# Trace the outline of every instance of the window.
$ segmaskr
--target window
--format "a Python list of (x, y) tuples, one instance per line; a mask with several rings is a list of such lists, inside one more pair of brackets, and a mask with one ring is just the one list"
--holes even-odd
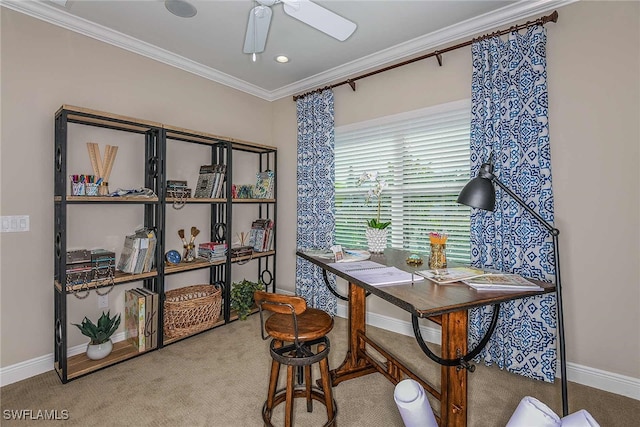
[(368, 183), (358, 188), (356, 184), (363, 172), (376, 172), (389, 184), (382, 194), (380, 221), (390, 221), (390, 246), (420, 252), (428, 252), (429, 232), (448, 232), (447, 256), (450, 261), (470, 262), (470, 208), (456, 202), (458, 194), (469, 179), (470, 163), (470, 102), (464, 100), (336, 128), (335, 137), (336, 242), (347, 247), (366, 247), (365, 228), (367, 219), (376, 217), (377, 205), (373, 199), (367, 206), (365, 199)]

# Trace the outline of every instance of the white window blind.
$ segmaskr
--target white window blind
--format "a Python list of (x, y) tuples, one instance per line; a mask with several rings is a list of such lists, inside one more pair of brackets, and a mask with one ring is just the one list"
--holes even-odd
[(365, 196), (370, 184), (366, 183), (360, 187), (355, 186), (362, 173), (376, 171), (389, 185), (383, 192), (380, 221), (391, 221), (389, 246), (427, 253), (429, 249), (429, 232), (448, 232), (447, 257), (451, 261), (470, 262), (470, 208), (456, 202), (458, 194), (469, 179), (470, 161), (470, 101), (464, 100), (336, 128), (335, 135), (336, 242), (347, 247), (366, 247), (365, 229), (367, 219), (376, 217), (378, 201), (372, 200), (367, 206)]

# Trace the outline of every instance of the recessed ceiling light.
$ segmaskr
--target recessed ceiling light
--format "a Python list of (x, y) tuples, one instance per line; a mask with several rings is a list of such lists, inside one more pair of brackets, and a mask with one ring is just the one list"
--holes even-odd
[(288, 56), (280, 55), (276, 57), (275, 60), (280, 63), (287, 63), (289, 60)]
[(191, 4), (184, 0), (165, 0), (164, 4), (167, 9), (173, 14), (179, 17), (186, 18), (194, 17), (197, 13), (197, 9)]

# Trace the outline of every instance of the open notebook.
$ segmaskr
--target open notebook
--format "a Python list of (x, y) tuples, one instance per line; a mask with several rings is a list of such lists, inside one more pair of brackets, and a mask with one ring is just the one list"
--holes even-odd
[(385, 286), (403, 283), (409, 283), (424, 280), (421, 276), (404, 271), (396, 267), (388, 266), (371, 261), (356, 261), (348, 263), (329, 263), (328, 265), (353, 277), (356, 279), (373, 286)]

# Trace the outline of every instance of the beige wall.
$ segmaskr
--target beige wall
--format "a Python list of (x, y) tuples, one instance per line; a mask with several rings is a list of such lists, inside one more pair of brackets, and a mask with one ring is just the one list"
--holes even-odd
[[(278, 183), (278, 287), (293, 291), (295, 274), (296, 172), (296, 131), (295, 104), (289, 97), (270, 103), (127, 52), (2, 8), (2, 109), (0, 197), (2, 215), (31, 215), (31, 232), (0, 234), (1, 366), (5, 367), (51, 353), (53, 340), (52, 238), (53, 114), (63, 102), (279, 146)], [(548, 64), (552, 158), (557, 224), (561, 237), (568, 361), (574, 364), (639, 378), (640, 325), (639, 218), (640, 178), (638, 174), (640, 132), (637, 125), (640, 112), (639, 4), (634, 2), (581, 2), (559, 9), (559, 23), (548, 25)], [(469, 97), (470, 85), (469, 49), (462, 49), (445, 55), (443, 68), (431, 59), (359, 81), (357, 93), (344, 86), (336, 89), (336, 126)], [(373, 312), (405, 319), (406, 315), (379, 301), (371, 302)], [(579, 182), (595, 170), (589, 189), (583, 190)], [(82, 308), (74, 308), (73, 316), (82, 315)]]
[[(640, 379), (640, 333), (639, 211), (640, 199), (639, 155), (640, 79), (640, 5), (636, 2), (578, 2), (560, 9), (558, 24), (548, 24), (548, 70), (550, 127), (555, 201), (556, 225), (561, 231), (560, 240), (568, 362)], [(444, 67), (438, 67), (436, 59), (431, 59), (358, 81), (357, 93), (345, 85), (335, 89), (335, 118), (336, 126), (470, 97), (470, 48), (464, 48), (444, 55)], [(295, 165), (295, 106), (289, 97), (274, 103), (274, 140), (281, 143), (280, 158)], [(285, 169), (290, 178), (279, 180), (279, 232), (281, 236), (295, 233), (295, 192), (294, 171)], [(295, 278), (295, 261), (287, 256), (279, 256), (279, 276), (282, 288)], [(368, 308), (383, 315), (404, 316), (384, 303), (373, 300)], [(279, 240), (280, 253), (289, 254), (295, 250), (295, 240), (283, 238)]]
[[(30, 215), (30, 232), (1, 234), (1, 366), (5, 367), (49, 354), (53, 351), (53, 164), (54, 143), (53, 136), (54, 114), (62, 104), (70, 104), (271, 145), (271, 103), (126, 51), (0, 7), (2, 18), (2, 54), (1, 215)], [(70, 170), (91, 170), (84, 142), (89, 141), (99, 142), (103, 151), (106, 143), (120, 147), (112, 175), (114, 187), (131, 188), (143, 184), (141, 176), (142, 155), (129, 144), (130, 135), (113, 135), (112, 131), (74, 129), (75, 147), (70, 150)], [(102, 209), (103, 220), (86, 221), (97, 212), (79, 207), (70, 214), (69, 222), (87, 233), (74, 234), (71, 247), (104, 247), (120, 252), (123, 235), (141, 222), (141, 217), (127, 209)], [(190, 183), (195, 186), (194, 175), (209, 154), (197, 150), (188, 154), (193, 158), (182, 167), (172, 159), (168, 166), (172, 179), (181, 179), (192, 173)], [(85, 313), (93, 317), (99, 313), (95, 292), (83, 303), (69, 297), (69, 320), (80, 323)], [(198, 206), (184, 210), (189, 220), (174, 218), (175, 225), (167, 235), (167, 245), (179, 245), (176, 228), (192, 226), (191, 215), (198, 216)], [(117, 286), (110, 295), (110, 310), (120, 311), (123, 289)], [(70, 345), (78, 345), (86, 341), (73, 327), (70, 331)], [(186, 277), (186, 283), (193, 284), (199, 277)], [(100, 227), (99, 233), (91, 233), (95, 226)], [(105, 240), (100, 241), (99, 234), (105, 232)]]

